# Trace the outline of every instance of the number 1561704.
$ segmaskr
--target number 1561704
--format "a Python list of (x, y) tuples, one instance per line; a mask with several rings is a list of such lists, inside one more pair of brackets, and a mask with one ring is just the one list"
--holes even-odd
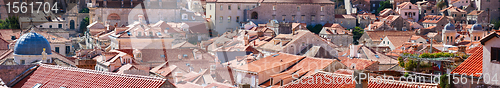
[[(7, 12), (10, 13), (27, 13), (28, 9), (31, 13), (41, 13), (39, 12), (49, 13), (51, 11), (55, 11), (53, 12), (57, 13), (57, 2), (51, 5), (51, 3), (47, 2), (9, 2), (5, 5), (8, 7)], [(36, 8), (37, 7), (39, 8)]]

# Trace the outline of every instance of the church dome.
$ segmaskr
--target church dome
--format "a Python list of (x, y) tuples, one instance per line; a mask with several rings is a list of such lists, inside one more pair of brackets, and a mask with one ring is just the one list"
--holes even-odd
[(471, 28), (471, 30), (482, 30), (482, 26), (478, 24), (474, 24)]
[(51, 48), (50, 44), (46, 39), (45, 37), (37, 33), (31, 32), (27, 33), (26, 33), (19, 38), (16, 43), (14, 49), (14, 54), (19, 55), (42, 55), (43, 48), (47, 49), (45, 51), (49, 56), (51, 53)]
[(444, 29), (449, 30), (455, 30), (455, 26), (453, 24), (449, 23), (445, 25)]

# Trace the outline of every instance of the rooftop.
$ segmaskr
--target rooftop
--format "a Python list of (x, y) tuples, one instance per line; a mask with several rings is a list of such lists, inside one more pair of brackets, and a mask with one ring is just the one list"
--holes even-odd
[(457, 73), (460, 74), (473, 75), (475, 77), (479, 77), (482, 75), (480, 74), (475, 74), (478, 73), (482, 73), (483, 63), (483, 48), (484, 47), (480, 46), (476, 48), (477, 50), (463, 62), (452, 71), (451, 74)]
[[(63, 67), (54, 65), (40, 64), (31, 74), (26, 77), (21, 77), (18, 83), (12, 87), (32, 87), (36, 85), (40, 85), (40, 87), (70, 87), (68, 88), (75, 87), (152, 87), (157, 88), (163, 85), (166, 81), (166, 79), (155, 77), (134, 75), (113, 73), (86, 69), (77, 68), (69, 67)], [(133, 80), (135, 82), (129, 82)]]

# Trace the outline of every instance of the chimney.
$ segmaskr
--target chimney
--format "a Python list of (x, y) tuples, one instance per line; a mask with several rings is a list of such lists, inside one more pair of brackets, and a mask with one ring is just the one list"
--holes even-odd
[[(363, 77), (360, 77), (362, 76), (358, 74), (363, 73), (363, 71), (359, 70), (354, 70), (353, 75), (355, 79), (353, 80), (356, 80), (357, 83), (355, 83), (355, 88), (368, 88), (368, 81), (369, 77), (366, 76), (368, 75), (364, 75)], [(362, 78), (366, 78), (364, 79), (360, 79)], [(357, 76), (359, 77), (356, 77)]]
[(461, 45), (459, 46), (458, 47), (458, 52), (465, 52), (466, 50), (466, 46), (465, 45)]

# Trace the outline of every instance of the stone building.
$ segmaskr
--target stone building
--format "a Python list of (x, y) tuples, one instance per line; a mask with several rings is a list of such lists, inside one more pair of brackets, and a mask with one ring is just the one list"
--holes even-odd
[(496, 0), (475, 0), (475, 5), (477, 8), (477, 10), (481, 10), (485, 11), (488, 15), (489, 18), (487, 19), (495, 21), (496, 20), (500, 20), (500, 15), (497, 14), (500, 14), (500, 1)]
[(453, 22), (462, 23), (466, 23), (467, 18), (465, 17), (467, 17), (467, 13), (466, 11), (454, 6), (450, 6), (452, 7), (449, 7), (440, 11), (441, 13), (442, 14), (446, 16), (450, 16), (453, 18), (449, 20), (451, 20), (455, 21)]
[(413, 4), (410, 2), (405, 2), (399, 5), (397, 5), (397, 7), (395, 11), (401, 15), (404, 19), (409, 21), (416, 22), (419, 20), (419, 16), (417, 16), (418, 11), (419, 11), (418, 7), (414, 4)]
[(352, 28), (356, 27), (356, 18), (354, 16), (350, 15), (335, 15), (335, 21), (333, 22), (338, 23), (342, 26), (348, 29), (354, 29)]
[(448, 45), (454, 45), (455, 43), (457, 32), (455, 29), (455, 27), (452, 23), (448, 23), (444, 28), (443, 30), (442, 28), (442, 38), (443, 44)]
[(435, 26), (434, 30), (433, 28), (432, 31), (437, 32), (439, 30), (443, 29), (445, 24), (449, 22), (447, 17), (443, 16), (433, 15), (430, 15), (426, 16), (423, 18), (421, 23), (424, 25), (421, 25), (425, 28), (426, 28), (430, 27)]
[(214, 30), (221, 34), (230, 31), (237, 29), (239, 28), (240, 22), (244, 22), (248, 21), (247, 19), (249, 11), (248, 10), (256, 8), (260, 2), (260, 0), (208, 0), (206, 4), (206, 14), (205, 18), (209, 18), (210, 19), (212, 24), (209, 25), (214, 25)]
[(334, 24), (328, 23), (324, 25), (322, 30), (320, 31), (319, 36), (327, 39), (328, 40), (329, 40), (336, 45), (340, 47), (346, 47), (350, 44), (352, 44), (353, 40), (352, 33), (345, 28), (338, 24)]
[(310, 24), (314, 25), (317, 24), (324, 24), (330, 22), (334, 19), (334, 11), (335, 6), (333, 1), (327, 0), (295, 0), (291, 1), (287, 0), (265, 0), (257, 7), (248, 11), (247, 18), (255, 23), (259, 24), (268, 22), (270, 20), (276, 20), (280, 22), (294, 22)]
[(359, 27), (363, 28), (368, 27), (368, 25), (375, 21), (377, 19), (375, 15), (376, 14), (366, 13), (364, 14), (358, 14), (356, 18), (357, 18), (357, 21), (359, 25), (360, 23)]
[(481, 10), (474, 10), (467, 14), (467, 24), (477, 24), (488, 25), (490, 22), (489, 18), (488, 20), (488, 15), (485, 11)]

